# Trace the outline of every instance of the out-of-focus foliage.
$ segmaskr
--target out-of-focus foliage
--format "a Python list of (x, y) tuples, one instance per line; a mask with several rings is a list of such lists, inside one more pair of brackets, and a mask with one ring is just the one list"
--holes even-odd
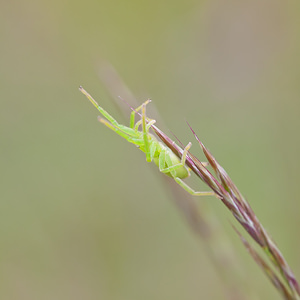
[[(194, 155), (201, 153), (184, 121), (189, 122), (202, 140), (230, 175), (273, 237), (298, 278), (300, 277), (298, 228), (300, 203), (298, 189), (300, 140), (298, 130), (300, 123), (299, 57), (300, 43), (299, 27), (300, 9), (298, 2), (270, 0), (238, 1), (56, 1), (7, 1), (0, 6), (0, 76), (1, 98), (0, 121), (1, 144), (0, 251), (0, 299), (146, 299), (221, 299), (225, 294), (221, 280), (199, 243), (184, 222), (173, 204), (157, 170), (146, 163), (143, 154), (98, 123), (96, 119), (97, 113), (77, 89), (80, 84), (90, 91), (103, 107), (117, 115), (117, 109), (100, 79), (103, 74), (103, 62), (111, 62), (140, 103), (150, 96), (160, 115), (156, 125), (171, 129), (185, 145), (191, 139)], [(196, 199), (206, 204), (217, 215), (237, 250), (248, 287), (256, 291), (260, 299), (273, 299), (278, 294), (247, 254), (228, 222), (230, 216), (218, 200)], [(192, 181), (191, 185), (197, 188), (199, 181)], [(120, 122), (128, 122), (119, 114)]]

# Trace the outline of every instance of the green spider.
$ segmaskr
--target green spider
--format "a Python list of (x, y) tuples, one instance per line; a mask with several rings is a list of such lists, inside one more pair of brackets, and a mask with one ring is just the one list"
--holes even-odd
[[(214, 192), (201, 192), (195, 191), (182, 180), (190, 176), (190, 170), (185, 166), (186, 156), (192, 144), (190, 143), (184, 148), (181, 160), (166, 146), (161, 142), (158, 141), (153, 135), (149, 133), (149, 130), (156, 121), (146, 117), (146, 105), (152, 101), (149, 99), (136, 109), (132, 111), (130, 119), (130, 127), (125, 126), (120, 124), (95, 101), (90, 94), (81, 87), (79, 89), (99, 111), (105, 119), (98, 117), (98, 120), (112, 130), (129, 142), (135, 144), (139, 149), (145, 153), (147, 162), (153, 161), (158, 166), (159, 171), (171, 177), (185, 190), (192, 195), (201, 196), (214, 195)], [(135, 114), (140, 111), (142, 112), (141, 119), (135, 123)], [(142, 131), (138, 131), (140, 126), (142, 126)]]

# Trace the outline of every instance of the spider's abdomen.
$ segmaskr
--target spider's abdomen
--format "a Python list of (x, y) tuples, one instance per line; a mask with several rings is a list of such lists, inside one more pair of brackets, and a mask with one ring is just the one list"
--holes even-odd
[[(154, 163), (158, 166), (163, 173), (173, 178), (176, 177), (183, 179), (189, 177), (190, 174), (188, 169), (186, 166), (182, 165), (180, 160), (170, 149), (163, 146), (159, 149), (159, 153), (153, 159)], [(166, 169), (170, 168), (172, 169), (168, 172), (163, 172), (164, 169)]]

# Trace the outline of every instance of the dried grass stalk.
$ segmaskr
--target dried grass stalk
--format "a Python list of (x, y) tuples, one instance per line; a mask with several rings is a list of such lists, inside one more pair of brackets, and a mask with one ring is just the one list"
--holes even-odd
[[(269, 266), (266, 260), (261, 257), (239, 232), (238, 234), (244, 245), (256, 262), (267, 275), (273, 284), (283, 297), (283, 299), (300, 299), (300, 287), (292, 271), (280, 251), (259, 221), (249, 204), (239, 191), (224, 169), (220, 165), (199, 139), (194, 130), (190, 127), (203, 152), (216, 175), (215, 176), (193, 155), (189, 153), (186, 160), (188, 166), (210, 189), (214, 191), (216, 195), (231, 212), (236, 219), (251, 237), (262, 249), (266, 253), (267, 257), (271, 263), (279, 273), (280, 277), (276, 275), (274, 271)], [(181, 159), (183, 150), (173, 141), (153, 124), (152, 128), (162, 141)]]

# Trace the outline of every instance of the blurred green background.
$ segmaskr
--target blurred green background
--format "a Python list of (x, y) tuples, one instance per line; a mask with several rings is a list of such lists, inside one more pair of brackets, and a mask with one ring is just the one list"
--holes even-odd
[[(1, 108), (0, 113), (1, 149), (0, 250), (0, 295), (1, 299), (202, 299), (226, 299), (226, 287), (205, 251), (205, 243), (198, 240), (184, 221), (170, 197), (170, 192), (156, 169), (145, 162), (144, 154), (97, 122), (97, 112), (77, 89), (82, 84), (119, 122), (126, 122), (106, 88), (106, 65), (111, 64), (131, 90), (139, 103), (149, 97), (154, 101), (147, 114), (158, 112), (157, 125), (176, 134), (184, 144), (193, 141), (193, 153), (202, 156), (185, 121), (189, 121), (201, 139), (227, 171), (249, 201), (263, 224), (271, 234), (298, 278), (300, 278), (299, 241), (299, 185), (300, 69), (300, 6), (297, 1), (259, 0), (245, 1), (103, 1), (13, 1), (2, 2), (0, 14), (1, 34), (0, 65)], [(240, 289), (255, 292), (259, 299), (280, 299), (276, 291), (248, 255), (230, 226), (233, 218), (216, 198), (195, 199), (204, 203), (219, 221), (223, 232), (235, 249), (244, 278)], [(197, 179), (189, 182), (197, 189), (203, 188)], [(121, 93), (117, 88), (115, 93), (112, 84), (112, 94), (116, 97)]]

